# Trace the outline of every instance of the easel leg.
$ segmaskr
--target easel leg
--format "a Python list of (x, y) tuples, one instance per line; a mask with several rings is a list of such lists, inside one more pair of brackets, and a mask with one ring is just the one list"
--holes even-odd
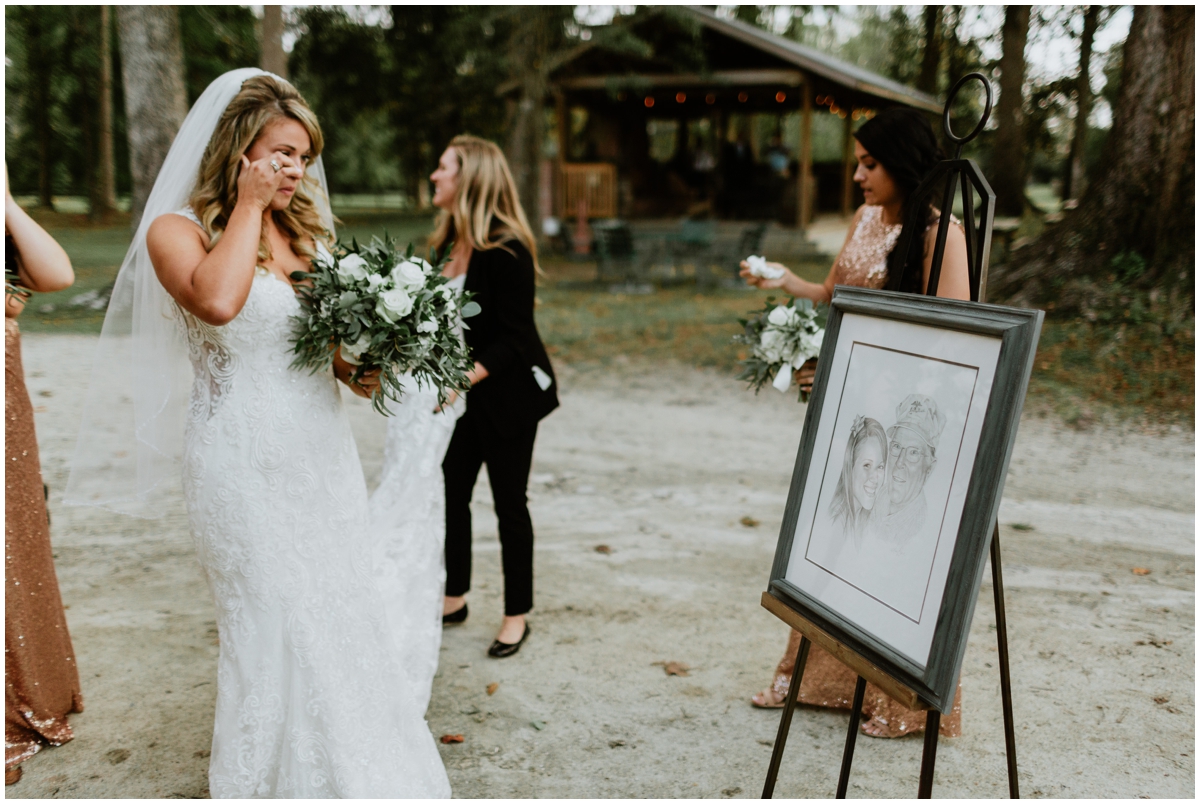
[(762, 796), (764, 800), (772, 797), (793, 713), (797, 702), (798, 694), (811, 644), (807, 637), (802, 636), (794, 669), (779, 727)]
[(846, 796), (854, 751), (861, 718), (861, 712), (865, 692), (866, 680), (860, 675), (857, 679), (853, 701), (850, 720), (836, 794), (836, 799), (844, 799)]
[(920, 774), (918, 798), (923, 799), (931, 798), (932, 792), (935, 762), (938, 743), (940, 723), (940, 713), (936, 710), (928, 710), (924, 738), (924, 747)]
[(999, 540), (998, 524), (994, 529), (990, 557), (991, 561), (998, 646), (998, 659), (999, 665), (1010, 798), (1020, 798), (1019, 792), (1011, 682), (1006, 621)]

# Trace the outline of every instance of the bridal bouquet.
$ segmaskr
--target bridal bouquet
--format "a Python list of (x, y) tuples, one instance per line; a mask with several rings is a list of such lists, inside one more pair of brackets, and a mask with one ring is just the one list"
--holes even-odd
[[(791, 387), (794, 371), (819, 354), (823, 340), (826, 311), (817, 309), (809, 299), (792, 299), (787, 304), (775, 305), (773, 297), (768, 299), (764, 308), (751, 313), (749, 319), (738, 319), (744, 331), (734, 337), (734, 341), (750, 347), (750, 356), (740, 362), (742, 371), (738, 378), (749, 382), (756, 392), (769, 382), (782, 393)], [(800, 401), (807, 401), (807, 393), (801, 390)]]
[(294, 318), (293, 367), (317, 371), (329, 368), (339, 345), (344, 359), (357, 366), (352, 379), (359, 380), (367, 370), (380, 370), (380, 388), (371, 395), (375, 410), (387, 415), (386, 399), (398, 401), (402, 395), (401, 376), (410, 372), (419, 385), (430, 384), (438, 389), (439, 402), (446, 402), (450, 390), (463, 391), (469, 386), (466, 376), (473, 364), (456, 330), (457, 321), (478, 314), (480, 306), (449, 286), (438, 265), (414, 256), (411, 244), (403, 253), (387, 236), (382, 240), (374, 236), (368, 245), (338, 243), (332, 255), (321, 253), (313, 260), (311, 272), (295, 272), (302, 312)]

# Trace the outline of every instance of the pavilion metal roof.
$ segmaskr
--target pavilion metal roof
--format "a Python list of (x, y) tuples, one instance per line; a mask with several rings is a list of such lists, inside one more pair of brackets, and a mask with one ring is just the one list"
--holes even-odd
[(735, 19), (725, 19), (706, 7), (686, 6), (679, 9), (690, 14), (700, 23), (712, 30), (772, 55), (813, 74), (869, 95), (932, 112), (940, 113), (944, 107), (935, 97), (786, 38)]

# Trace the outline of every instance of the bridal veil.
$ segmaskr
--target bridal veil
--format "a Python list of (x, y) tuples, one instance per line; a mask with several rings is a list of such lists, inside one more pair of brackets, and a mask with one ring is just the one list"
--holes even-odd
[[(265, 72), (253, 67), (226, 72), (211, 83), (189, 111), (163, 163), (130, 246), (116, 278), (95, 356), (79, 435), (65, 497), (67, 504), (98, 506), (134, 516), (156, 518), (162, 515), (164, 497), (178, 492), (186, 410), (189, 402), (192, 377), (186, 343), (176, 323), (172, 300), (158, 280), (148, 253), (145, 234), (156, 217), (180, 210), (188, 204), (205, 149), (223, 112), (247, 79)], [(323, 166), (319, 157), (308, 169), (305, 182), (330, 233), (334, 230)]]

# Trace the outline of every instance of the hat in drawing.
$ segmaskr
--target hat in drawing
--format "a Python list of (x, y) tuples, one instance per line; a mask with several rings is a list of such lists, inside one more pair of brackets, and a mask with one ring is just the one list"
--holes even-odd
[(931, 397), (911, 393), (898, 406), (896, 412), (897, 420), (891, 431), (901, 428), (905, 428), (919, 435), (930, 448), (931, 452), (935, 452), (945, 424), (945, 416), (939, 412), (937, 404)]

